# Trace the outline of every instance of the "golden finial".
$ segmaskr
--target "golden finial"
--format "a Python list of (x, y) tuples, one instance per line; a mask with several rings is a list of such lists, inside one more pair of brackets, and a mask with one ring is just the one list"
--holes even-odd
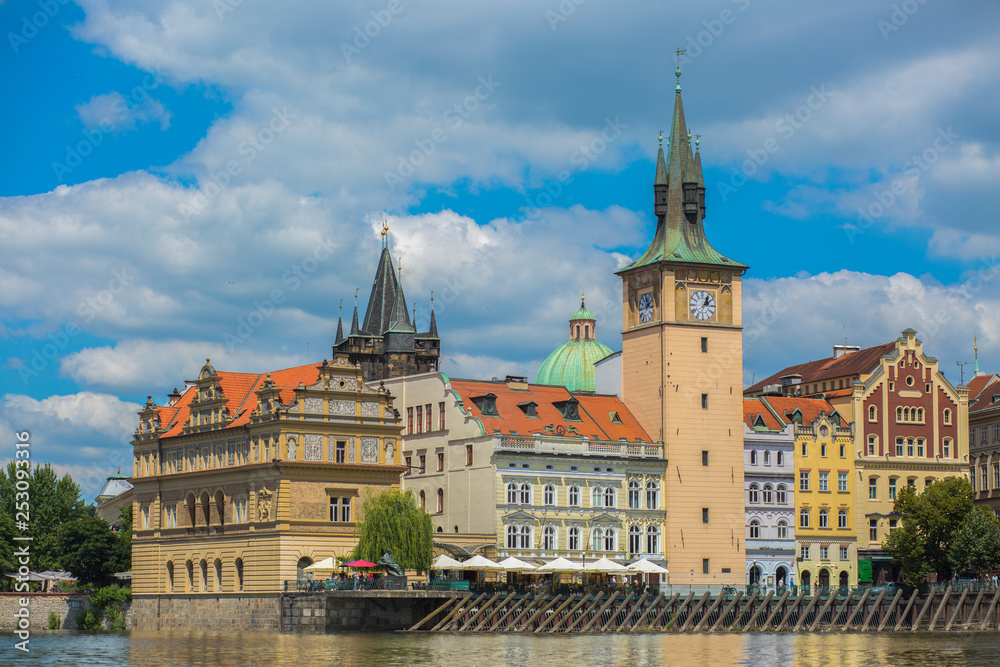
[(384, 238), (387, 234), (389, 229), (387, 224), (387, 220), (384, 220), (384, 224), (382, 229), (381, 234)]
[(584, 308), (585, 306), (585, 299), (584, 290), (581, 290), (581, 308)]
[(703, 135), (697, 134), (695, 136), (695, 143), (696, 149), (700, 144), (700, 137)]
[(659, 130), (659, 137), (658, 135), (659, 144), (662, 148), (662, 142), (663, 138), (662, 134), (662, 130), (663, 129)]
[(430, 300), (431, 304), (431, 309), (433, 312), (434, 304), (434, 293), (432, 289), (431, 294)]

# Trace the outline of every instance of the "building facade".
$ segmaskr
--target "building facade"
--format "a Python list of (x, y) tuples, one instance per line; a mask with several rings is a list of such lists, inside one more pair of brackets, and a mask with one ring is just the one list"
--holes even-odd
[(667, 161), (660, 145), (653, 187), (656, 230), (648, 250), (619, 272), (623, 290), (622, 394), (625, 402), (651, 438), (664, 443), (664, 456), (669, 462), (665, 494), (668, 510), (665, 532), (666, 552), (673, 582), (705, 585), (741, 582), (745, 564), (743, 480), (732, 472), (743, 456), (742, 402), (742, 335), (741, 280), (748, 267), (719, 253), (705, 237), (705, 187), (699, 155), (692, 147), (677, 82)]
[(403, 482), (432, 515), (438, 548), (460, 555), (479, 552), (501, 558), (513, 556), (538, 562), (560, 556), (579, 559), (606, 557), (623, 562), (645, 557), (664, 563), (662, 534), (665, 514), (662, 445), (653, 442), (617, 397), (587, 393), (575, 394), (560, 386), (528, 384), (522, 377), (493, 382), (451, 379), (439, 372), (385, 381), (404, 414), (404, 464), (409, 468)]
[(744, 402), (744, 481), (746, 489), (745, 509), (746, 523), (746, 584), (768, 588), (788, 585), (795, 571), (796, 556), (795, 539), (794, 450), (794, 426), (778, 418), (764, 400), (747, 398)]
[(364, 383), (361, 368), (341, 359), (262, 374), (219, 372), (208, 361), (183, 392), (174, 391), (167, 405), (159, 406), (149, 399), (139, 414), (140, 422), (132, 443), (134, 452), (133, 591), (144, 615), (160, 595), (211, 596), (221, 594), (264, 594), (282, 591), (283, 582), (301, 577), (303, 568), (322, 558), (350, 553), (356, 542), (354, 531), (365, 492), (398, 488), (401, 473), (400, 424), (388, 394)]
[(969, 478), (975, 492), (975, 503), (988, 507), (1000, 520), (1000, 379), (997, 375), (978, 372), (977, 367), (977, 373), (969, 383), (970, 396), (969, 421), (969, 451), (970, 457)]

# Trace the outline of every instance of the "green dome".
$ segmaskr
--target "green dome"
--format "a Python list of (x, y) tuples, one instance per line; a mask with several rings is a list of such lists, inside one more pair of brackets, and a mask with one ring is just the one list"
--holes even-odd
[(581, 305), (581, 308), (576, 311), (570, 319), (570, 321), (579, 320), (594, 320), (596, 319), (592, 313), (587, 309)]
[[(541, 366), (537, 374), (536, 383), (563, 386), (572, 391), (595, 391), (596, 383), (594, 364), (613, 352), (605, 345), (593, 339), (574, 339), (565, 343), (550, 354)], [(572, 319), (595, 319), (586, 309), (580, 308)], [(581, 313), (587, 313), (585, 318), (578, 317)]]

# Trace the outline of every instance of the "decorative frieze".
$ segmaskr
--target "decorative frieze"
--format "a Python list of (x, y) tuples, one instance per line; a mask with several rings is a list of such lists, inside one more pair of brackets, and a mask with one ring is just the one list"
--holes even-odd
[(322, 461), (322, 435), (318, 434), (304, 434), (304, 459), (307, 461)]
[(378, 459), (378, 438), (374, 437), (361, 437), (361, 463), (377, 463)]

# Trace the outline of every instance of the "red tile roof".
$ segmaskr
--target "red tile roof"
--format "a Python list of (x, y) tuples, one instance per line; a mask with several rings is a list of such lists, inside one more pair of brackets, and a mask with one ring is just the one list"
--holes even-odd
[[(257, 406), (256, 392), (268, 374), (237, 373), (224, 371), (216, 371), (225, 398), (230, 417), (233, 421), (225, 429), (238, 428), (249, 422), (250, 415)], [(322, 362), (270, 372), (272, 381), (281, 389), (279, 399), (282, 405), (289, 405), (294, 397), (294, 389), (302, 383), (308, 386), (315, 383), (319, 377), (319, 368)], [(159, 408), (160, 424), (169, 430), (160, 437), (172, 437), (180, 434), (190, 415), (190, 405), (198, 393), (190, 386), (173, 406), (164, 406)]]
[[(615, 396), (588, 394), (573, 394), (563, 387), (551, 385), (509, 385), (503, 382), (451, 379), (451, 387), (461, 396), (465, 409), (473, 416), (481, 420), (486, 434), (493, 433), (528, 435), (543, 432), (547, 426), (574, 428), (582, 435), (595, 440), (616, 441), (624, 438), (632, 442), (653, 442), (624, 404)], [(490, 394), (496, 395), (497, 417), (484, 416), (471, 398)], [(566, 420), (555, 404), (574, 398), (579, 402), (579, 421)], [(535, 402), (537, 417), (529, 417), (518, 404)], [(616, 413), (622, 424), (613, 423), (611, 413)]]
[(983, 374), (985, 375), (974, 376), (967, 385), (969, 389), (969, 407), (970, 411), (989, 407), (1000, 402), (994, 403), (992, 399), (994, 395), (1000, 396), (1000, 377), (994, 374)]
[(785, 427), (759, 398), (749, 398), (743, 400), (743, 413), (744, 421), (752, 430), (759, 416), (764, 422), (764, 427), (775, 432), (781, 430)]
[(802, 414), (802, 423), (807, 425), (813, 423), (819, 416), (821, 412), (825, 412), (828, 416), (835, 412), (835, 408), (825, 399), (796, 397), (787, 397), (767, 396), (761, 398), (778, 416), (785, 425), (792, 422), (792, 414), (798, 409)]
[(896, 341), (848, 353), (837, 358), (832, 357), (790, 366), (758, 382), (744, 390), (745, 395), (761, 392), (765, 386), (779, 384), (782, 377), (790, 375), (800, 375), (802, 384), (824, 381), (828, 379), (854, 376), (870, 372), (878, 365), (881, 358), (895, 349)]

